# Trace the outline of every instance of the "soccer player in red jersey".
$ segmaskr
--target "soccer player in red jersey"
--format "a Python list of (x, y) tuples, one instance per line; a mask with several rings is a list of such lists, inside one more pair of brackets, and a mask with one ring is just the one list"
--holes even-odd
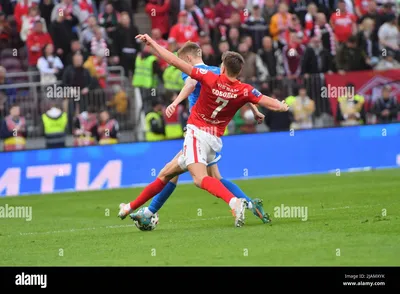
[(237, 78), (241, 71), (244, 64), (244, 59), (240, 54), (233, 52), (226, 52), (223, 57), (220, 76), (204, 69), (194, 67), (159, 45), (146, 34), (135, 37), (150, 46), (162, 58), (168, 63), (177, 68), (199, 82), (202, 86), (198, 100), (192, 109), (188, 121), (182, 154), (176, 157), (163, 168), (156, 180), (147, 186), (135, 200), (127, 204), (121, 203), (118, 216), (122, 219), (145, 203), (161, 191), (170, 179), (189, 170), (196, 186), (207, 191), (217, 197), (222, 199), (231, 207), (235, 220), (235, 226), (239, 227), (243, 226), (246, 206), (245, 200), (237, 198), (218, 180), (207, 175), (207, 164), (215, 158), (215, 154), (221, 151), (222, 147), (221, 137), (230, 121), (238, 110), (246, 103), (258, 104), (274, 111), (287, 111), (288, 107), (285, 102), (262, 95), (259, 91), (247, 84), (240, 82)]

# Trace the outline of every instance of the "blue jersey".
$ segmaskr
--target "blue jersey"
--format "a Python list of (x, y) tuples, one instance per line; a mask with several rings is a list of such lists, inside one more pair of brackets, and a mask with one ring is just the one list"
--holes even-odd
[[(190, 112), (192, 108), (197, 101), (199, 97), (201, 86), (202, 85), (198, 82), (195, 87), (194, 91), (190, 94), (188, 98), (189, 100), (189, 112)], [(202, 64), (194, 66), (196, 68), (200, 68), (205, 69), (219, 75), (220, 73), (220, 69), (219, 67), (204, 65), (206, 64)], [(188, 77), (189, 76), (185, 73), (182, 73), (182, 78), (184, 82), (185, 82)]]

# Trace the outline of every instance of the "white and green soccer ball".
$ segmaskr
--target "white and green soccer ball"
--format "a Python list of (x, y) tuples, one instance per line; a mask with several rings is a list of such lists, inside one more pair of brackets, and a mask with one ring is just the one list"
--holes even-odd
[[(144, 231), (150, 231), (155, 230), (159, 222), (159, 217), (158, 213), (155, 213), (149, 218), (144, 217), (138, 220), (133, 220), (135, 225), (139, 230)], [(143, 214), (146, 207), (142, 207), (136, 212), (140, 215), (145, 215)]]

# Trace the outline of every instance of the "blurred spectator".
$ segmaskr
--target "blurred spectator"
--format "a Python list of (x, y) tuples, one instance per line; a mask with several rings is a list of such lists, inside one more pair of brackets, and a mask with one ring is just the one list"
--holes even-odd
[(298, 37), (300, 40), (302, 44), (307, 45), (309, 40), (309, 39), (308, 35), (303, 32), (304, 31), (299, 19), (297, 16), (298, 15), (292, 15), (292, 18), (291, 25), (287, 31), (285, 33), (285, 43), (283, 44), (288, 44), (290, 41), (290, 33), (292, 32), (296, 32)]
[(284, 46), (282, 50), (283, 56), (283, 61), (285, 69), (286, 74), (289, 79), (294, 79), (300, 76), (301, 70), (301, 61), (305, 52), (306, 48), (301, 42), (302, 41), (298, 33), (294, 32), (290, 32), (290, 40), (288, 44)]
[(278, 41), (282, 44), (286, 44), (285, 37), (285, 33), (292, 25), (292, 16), (288, 11), (288, 7), (286, 3), (282, 2), (281, 2), (278, 7), (278, 12), (274, 15), (272, 16), (269, 31), (273, 39)]
[(241, 72), (239, 76), (239, 79), (243, 82), (247, 83), (252, 84), (254, 85), (257, 81), (258, 80), (257, 75), (257, 69), (256, 65), (258, 56), (254, 53), (249, 50), (249, 46), (246, 43), (242, 42), (239, 46), (239, 52), (243, 57), (245, 61)]
[(288, 3), (289, 7), (289, 12), (290, 12), (294, 15), (296, 15), (299, 19), (301, 26), (305, 26), (305, 15), (306, 15), (308, 11), (308, 7), (307, 5), (312, 1), (308, 0), (299, 0), (301, 1), (295, 0), (287, 0), (286, 2)]
[(37, 5), (37, 1), (31, 0), (17, 0), (16, 6), (14, 8), (14, 18), (16, 22), (17, 26), (17, 31), (19, 32), (21, 31), (23, 19), (22, 18), (23, 16), (28, 14), (29, 10), (29, 8), (35, 5)]
[(237, 52), (240, 42), (240, 32), (238, 28), (231, 28), (229, 31), (228, 39), (230, 50), (233, 51)]
[(376, 70), (385, 70), (396, 69), (400, 69), (400, 64), (395, 58), (395, 53), (394, 51), (389, 49), (389, 50), (386, 51), (383, 57), (374, 68)]
[(55, 21), (51, 23), (50, 31), (54, 44), (56, 53), (61, 59), (65, 64), (71, 64), (72, 61), (67, 58), (71, 59), (70, 52), (71, 54), (71, 43), (73, 39), (77, 37), (73, 32), (73, 27), (78, 24), (78, 19), (72, 15), (69, 19), (66, 19), (63, 13), (59, 13)]
[(247, 20), (243, 27), (246, 31), (246, 32), (253, 40), (252, 52), (257, 52), (262, 46), (262, 39), (268, 32), (268, 26), (266, 22), (262, 16), (261, 17), (262, 13), (260, 7), (257, 5), (253, 7), (253, 10), (251, 15)]
[(212, 66), (217, 66), (221, 65), (217, 62), (217, 59), (214, 51), (211, 45), (212, 44), (204, 44), (201, 46), (202, 52), (203, 60), (205, 64)]
[(252, 110), (248, 104), (245, 104), (245, 105), (241, 107), (237, 113), (235, 115), (233, 119), (235, 126), (235, 133), (238, 134), (242, 134), (255, 133), (256, 131), (256, 126), (257, 122), (255, 118), (254, 114)]
[(73, 64), (72, 60), (74, 55), (78, 53), (80, 55), (82, 55), (83, 61), (84, 62), (86, 61), (89, 55), (88, 55), (87, 51), (83, 49), (79, 40), (72, 40), (70, 44), (70, 47), (68, 55), (66, 56), (66, 60), (64, 63), (65, 67), (66, 67)]
[(89, 71), (83, 67), (83, 56), (77, 52), (72, 58), (72, 64), (65, 68), (63, 75), (62, 81), (64, 86), (68, 86), (77, 87), (81, 90), (81, 98), (79, 101), (80, 105), (76, 107), (75, 111), (78, 113), (85, 110), (83, 103), (86, 98), (89, 91), (89, 87), (91, 86), (91, 77)]
[(145, 10), (149, 17), (151, 21), (152, 29), (158, 29), (160, 30), (162, 34), (164, 39), (168, 39), (169, 25), (169, 18), (170, 4), (170, 0), (165, 0), (163, 4), (162, 1), (158, 0), (149, 0), (145, 7)]
[(371, 0), (354, 0), (355, 12), (355, 13), (358, 18), (360, 18), (369, 12), (368, 11), (369, 2), (371, 2)]
[(199, 38), (197, 31), (197, 29), (193, 26), (189, 24), (187, 11), (181, 11), (178, 15), (178, 23), (171, 28), (168, 41), (173, 43), (173, 41), (177, 43), (179, 47), (189, 41), (194, 42), (198, 42)]
[(398, 27), (397, 24), (396, 15), (392, 14), (387, 17), (387, 21), (380, 27), (378, 33), (379, 41), (381, 48), (382, 49), (386, 49), (386, 50), (390, 49), (394, 51), (395, 53), (395, 57), (399, 62), (400, 58), (400, 51), (399, 47), (400, 39), (400, 32)]
[(22, 26), (20, 34), (20, 37), (23, 42), (26, 42), (27, 37), (32, 31), (34, 25), (36, 21), (40, 21), (42, 24), (43, 32), (47, 33), (47, 28), (45, 20), (40, 16), (38, 6), (34, 5), (36, 6), (33, 6), (29, 7), (28, 14), (23, 16), (22, 17)]
[[(263, 46), (258, 52), (258, 56), (260, 56), (260, 61), (263, 62), (259, 65), (260, 69), (262, 67), (260, 78), (261, 81), (266, 82), (268, 77), (275, 78), (281, 78), (285, 73), (283, 62), (282, 52), (279, 46), (277, 41), (273, 41), (271, 37), (265, 36), (263, 39)], [(268, 86), (264, 86), (265, 89)]]
[(96, 80), (102, 89), (106, 88), (107, 65), (107, 61), (106, 52), (103, 48), (101, 48), (96, 51), (94, 56), (89, 56), (89, 57), (83, 65), (84, 68), (88, 70), (92, 78)]
[(54, 6), (54, 2), (51, 0), (41, 0), (39, 5), (39, 9), (41, 17), (45, 20), (47, 28), (51, 29), (50, 28), (51, 24), (51, 15), (55, 5)]
[(217, 62), (219, 65), (222, 61), (222, 57), (223, 53), (224, 53), (230, 50), (230, 47), (228, 42), (226, 41), (220, 41), (218, 45), (218, 50), (219, 54), (217, 56)]
[(82, 32), (80, 36), (80, 40), (83, 46), (90, 52), (91, 52), (91, 43), (94, 37), (95, 37), (95, 32), (98, 28), (101, 32), (101, 37), (105, 40), (107, 39), (107, 35), (105, 29), (101, 27), (98, 27), (97, 22), (97, 20), (95, 16), (90, 16), (87, 21), (87, 26)]
[(114, 41), (117, 38), (115, 37), (116, 33), (117, 27), (119, 23), (120, 14), (116, 11), (114, 9), (112, 5), (112, 3), (107, 3), (105, 6), (105, 12), (100, 14), (99, 15), (98, 17), (100, 26), (104, 28), (106, 31), (108, 37)]
[(375, 25), (373, 20), (369, 18), (365, 18), (360, 25), (360, 29), (357, 35), (357, 42), (358, 46), (364, 53), (371, 62), (370, 63), (371, 65), (375, 65), (378, 63), (380, 54), (379, 45), (377, 41), (373, 38), (374, 26)]
[(96, 53), (100, 50), (104, 50), (104, 56), (110, 57), (110, 50), (108, 49), (108, 45), (106, 40), (104, 37), (103, 32), (101, 27), (97, 26), (93, 28), (94, 37), (93, 35), (91, 42), (90, 43), (90, 51), (89, 51), (91, 55), (96, 55)]
[(150, 110), (152, 101), (156, 98), (155, 91), (159, 83), (158, 78), (161, 82), (163, 79), (163, 73), (158, 62), (156, 56), (152, 55), (148, 47), (144, 47), (144, 50), (137, 56), (135, 64), (135, 72), (132, 81), (132, 85), (140, 89), (145, 112)]
[(44, 32), (43, 31), (43, 25), (41, 21), (36, 21), (34, 25), (33, 31), (28, 35), (26, 44), (28, 49), (28, 63), (30, 67), (34, 67), (35, 71), (38, 59), (42, 56), (42, 51), (45, 45), (48, 44), (53, 44), (53, 42), (49, 34)]
[(152, 108), (146, 115), (145, 119), (146, 123), (145, 126), (145, 135), (146, 141), (157, 141), (164, 140), (166, 135), (165, 125), (165, 121), (162, 112), (163, 106), (162, 102), (158, 100), (154, 100), (152, 103)]
[(321, 41), (319, 37), (313, 37), (310, 42), (305, 51), (304, 56), (302, 62), (302, 74), (308, 75), (313, 74), (321, 73), (325, 73), (332, 70), (332, 63), (333, 61), (329, 51), (324, 48)]
[(137, 53), (140, 51), (140, 44), (136, 41), (135, 37), (138, 33), (137, 27), (131, 24), (131, 21), (129, 16), (126, 12), (122, 12), (120, 18), (120, 23), (117, 28), (116, 37), (113, 43), (115, 52), (115, 54), (119, 56), (120, 60), (120, 64), (123, 66), (126, 78), (127, 76), (128, 78), (131, 72), (134, 74), (135, 68), (135, 61)]
[[(272, 131), (285, 131), (289, 130), (290, 125), (291, 121), (290, 122), (289, 112), (277, 112), (266, 109), (264, 109), (265, 119), (264, 118), (265, 123), (271, 132)], [(281, 91), (277, 89), (275, 89), (272, 94), (272, 98), (277, 99), (280, 101), (284, 101), (284, 96), (283, 96)]]
[(100, 145), (117, 144), (119, 140), (118, 141), (119, 135), (119, 125), (116, 119), (111, 119), (109, 114), (106, 110), (100, 112), (99, 118), (99, 122), (97, 128), (97, 138)]
[[(257, 3), (257, 0), (251, 0), (252, 1), (244, 0), (235, 0), (235, 4), (236, 12), (234, 13), (239, 13), (240, 19), (240, 23), (245, 23), (248, 19), (250, 15), (250, 11), (252, 10), (252, 7), (258, 5), (261, 9), (260, 5), (261, 1), (263, 0), (258, 0), (260, 3)], [(247, 6), (246, 4), (247, 1)]]
[(206, 0), (203, 1), (203, 5), (204, 19), (205, 23), (206, 33), (211, 36), (213, 40), (215, 39), (215, 35), (217, 32), (216, 28), (215, 15), (215, 7), (213, 3), (213, 0), (209, 1), (210, 0)]
[(268, 26), (270, 26), (272, 16), (277, 13), (277, 8), (274, 0), (265, 0), (265, 5), (263, 6), (263, 10), (262, 15)]
[(344, 72), (353, 71), (358, 71), (365, 70), (369, 68), (367, 61), (368, 58), (363, 50), (357, 47), (357, 40), (355, 36), (351, 36), (346, 43), (341, 45), (341, 46), (338, 50), (336, 57), (336, 64), (338, 72), (343, 74)]
[(51, 22), (53, 22), (57, 19), (59, 14), (63, 14), (65, 18), (65, 19), (69, 20), (74, 17), (78, 19), (79, 23), (83, 23), (82, 22), (80, 11), (80, 8), (78, 4), (72, 0), (62, 0), (57, 4), (56, 4), (52, 12), (51, 17)]
[[(382, 24), (378, 24), (379, 13), (378, 11), (376, 2), (374, 0), (370, 0), (365, 2), (367, 2), (367, 6), (366, 10), (359, 19), (359, 23), (361, 23), (365, 20), (363, 19), (369, 18), (375, 21), (376, 26), (380, 26)], [(356, 1), (360, 1), (361, 0), (356, 0)], [(362, 0), (364, 2), (366, 1), (365, 0)]]
[(346, 0), (338, 0), (338, 10), (332, 13), (330, 20), (332, 28), (333, 28), (336, 38), (339, 43), (345, 43), (348, 39), (348, 38), (354, 34), (356, 34), (357, 30), (356, 23), (357, 19), (355, 15), (347, 11)]
[(201, 9), (196, 5), (194, 0), (185, 0), (185, 9), (188, 13), (188, 18), (189, 24), (196, 28), (199, 35), (203, 32), (205, 31), (205, 26), (204, 15)]
[(9, 151), (22, 150), (26, 148), (26, 125), (25, 118), (20, 115), (20, 106), (15, 104), (10, 107), (9, 115), (2, 121), (0, 132), (0, 138), (4, 140), (3, 145), (4, 143), (4, 151)]
[(338, 97), (338, 107), (337, 111), (336, 116), (337, 121), (339, 121), (341, 126), (350, 126), (363, 124), (365, 121), (365, 115), (364, 104), (365, 100), (363, 96), (359, 95), (355, 95), (355, 88), (353, 84), (347, 84), (347, 96)]
[(82, 24), (86, 24), (85, 23), (90, 15), (93, 15), (94, 11), (93, 9), (93, 5), (91, 0), (76, 0), (77, 3), (79, 7), (80, 15), (80, 19), (79, 19)]
[(5, 48), (6, 48), (10, 46), (10, 42), (12, 30), (10, 25), (8, 21), (6, 20), (6, 16), (3, 11), (2, 13), (0, 10), (0, 51)]
[[(151, 35), (152, 39), (156, 41), (159, 45), (167, 49), (168, 49), (169, 44), (168, 41), (162, 38), (162, 34), (160, 30), (156, 28), (152, 30)], [(163, 70), (168, 67), (168, 63), (163, 59), (159, 59), (159, 64), (162, 70)], [(173, 50), (172, 52), (174, 52)]]
[(74, 122), (73, 128), (74, 142), (74, 146), (88, 146), (97, 144), (96, 143), (97, 125), (98, 123), (96, 114), (91, 107), (87, 109), (89, 110), (81, 112), (81, 113), (75, 117)]
[(312, 2), (307, 7), (307, 12), (304, 19), (304, 25), (305, 33), (307, 37), (311, 37), (311, 34), (314, 29), (314, 27), (318, 13), (318, 8), (316, 4)]
[(43, 114), (42, 113), (43, 132), (45, 137), (46, 143), (46, 149), (53, 148), (61, 148), (65, 147), (66, 135), (66, 130), (68, 122), (68, 118), (67, 113), (63, 112), (57, 104), (52, 103), (48, 111)]
[(229, 20), (231, 16), (231, 15), (236, 9), (232, 4), (232, 0), (220, 0), (217, 5), (216, 3), (215, 10), (215, 20), (217, 25), (226, 25), (226, 26), (230, 25), (230, 21)]
[[(8, 105), (15, 103), (16, 97), (16, 89), (7, 87), (6, 89), (0, 89), (0, 110), (3, 109), (5, 104)], [(4, 85), (5, 86), (12, 85), (13, 83), (10, 79), (6, 78), (6, 73), (7, 73), (6, 69), (2, 66), (0, 64), (0, 87)]]
[(123, 115), (127, 114), (128, 110), (128, 98), (127, 94), (124, 90), (120, 85), (114, 85), (112, 86), (113, 94), (113, 98), (109, 101), (107, 102), (107, 106), (111, 107), (113, 109), (113, 113), (116, 114)]
[(292, 122), (290, 128), (294, 130), (305, 129), (309, 129), (313, 128), (313, 115), (315, 111), (315, 102), (307, 95), (307, 91), (305, 86), (299, 87), (298, 96), (294, 97), (294, 96), (286, 98), (286, 102), (290, 108), (290, 111), (292, 115)]
[(46, 84), (56, 83), (62, 75), (63, 64), (59, 57), (54, 55), (54, 48), (53, 44), (46, 44), (43, 49), (43, 54), (38, 60), (37, 67), (40, 73), (41, 77), (41, 83)]
[(164, 70), (163, 75), (163, 79), (166, 99), (166, 103), (169, 104), (177, 97), (180, 91), (183, 87), (184, 86), (184, 82), (182, 78), (182, 72), (178, 69), (172, 65), (168, 65), (168, 67)]
[(4, 12), (7, 17), (13, 15), (13, 12), (15, 4), (16, 1), (6, 0), (0, 0), (0, 11)]
[(322, 42), (323, 47), (330, 52), (331, 56), (335, 56), (336, 54), (336, 42), (334, 33), (331, 27), (327, 22), (325, 14), (321, 13), (318, 13), (316, 17), (316, 22), (312, 34), (311, 32), (311, 37), (315, 36), (320, 38)]
[(377, 122), (381, 124), (388, 123), (397, 122), (399, 107), (397, 102), (397, 98), (395, 96), (391, 96), (391, 87), (388, 85), (382, 88), (382, 96), (375, 101), (372, 111), (376, 116)]

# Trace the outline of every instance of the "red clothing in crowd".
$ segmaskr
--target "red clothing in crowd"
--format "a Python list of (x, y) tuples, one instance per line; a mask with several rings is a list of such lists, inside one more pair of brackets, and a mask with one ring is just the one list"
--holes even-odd
[(184, 44), (189, 41), (194, 42), (196, 42), (195, 43), (199, 41), (199, 37), (196, 28), (190, 25), (186, 25), (178, 23), (172, 27), (169, 36), (169, 40), (171, 41), (175, 40), (174, 41), (180, 46)]
[(209, 28), (212, 29), (214, 29), (216, 27), (215, 18), (215, 13), (213, 9), (209, 7), (205, 7), (203, 8), (205, 19), (207, 20)]
[(163, 5), (160, 5), (150, 2), (145, 6), (145, 10), (146, 12), (149, 16), (151, 20), (152, 25), (152, 29), (160, 29), (163, 35), (169, 32), (169, 17), (170, 1), (166, 0)]
[(348, 38), (352, 35), (353, 31), (353, 24), (356, 23), (357, 19), (355, 15), (347, 12), (342, 12), (338, 14), (334, 12), (331, 17), (331, 24), (338, 42), (346, 42)]
[[(370, 1), (370, 0), (356, 0), (354, 1), (355, 7), (357, 7), (360, 11), (363, 16), (364, 15), (368, 12), (368, 5)], [(373, 1), (375, 1), (376, 0), (371, 0)]]
[(42, 55), (42, 51), (44, 46), (49, 43), (53, 44), (53, 42), (49, 34), (41, 32), (43, 33), (32, 32), (32, 33), (28, 35), (26, 43), (28, 48), (28, 62), (30, 66), (36, 66), (38, 60)]
[(230, 4), (226, 5), (221, 2), (219, 2), (215, 7), (216, 24), (225, 24), (225, 21), (230, 18), (231, 14), (235, 11), (236, 11), (236, 8)]
[(27, 1), (27, 4), (24, 3), (24, 1), (19, 1), (16, 5), (14, 9), (14, 17), (17, 25), (17, 29), (19, 33), (20, 32), (22, 27), (22, 18), (24, 15), (28, 15), (29, 9), (32, 6), (37, 5), (37, 4), (31, 1)]

